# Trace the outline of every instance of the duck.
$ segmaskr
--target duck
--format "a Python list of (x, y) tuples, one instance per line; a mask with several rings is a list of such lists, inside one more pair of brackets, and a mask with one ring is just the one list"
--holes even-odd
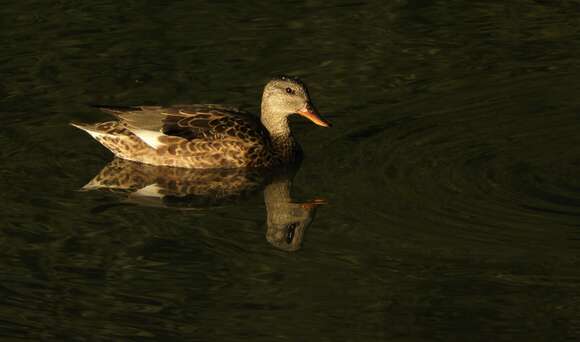
[(132, 106), (128, 107), (108, 106), (94, 106), (99, 109), (115, 116), (117, 120), (91, 124), (71, 122), (71, 125), (85, 131), (119, 158), (151, 165), (199, 169), (260, 168), (272, 168), (297, 162), (302, 159), (302, 150), (291, 131), (287, 117), (297, 114), (322, 127), (331, 127), (330, 123), (319, 115), (312, 102), (305, 84), (297, 77), (283, 75), (271, 79), (264, 87), (261, 103), (261, 112), (259, 117), (233, 107), (211, 104), (175, 105), (166, 107), (158, 106)]

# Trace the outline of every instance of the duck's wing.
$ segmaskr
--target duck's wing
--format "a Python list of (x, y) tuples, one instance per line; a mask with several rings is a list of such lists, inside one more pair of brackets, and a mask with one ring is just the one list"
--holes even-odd
[(265, 137), (265, 132), (257, 117), (232, 107), (209, 104), (205, 105), (183, 105), (167, 107), (148, 106), (134, 107), (98, 107), (102, 110), (111, 113), (116, 116), (123, 125), (149, 145), (155, 148), (160, 146), (185, 140), (190, 141), (200, 139), (207, 141), (232, 139), (248, 141), (256, 141)]

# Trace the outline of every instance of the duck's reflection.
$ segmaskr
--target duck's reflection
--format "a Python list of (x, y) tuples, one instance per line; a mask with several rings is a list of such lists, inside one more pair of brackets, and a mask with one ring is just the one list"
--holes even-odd
[(165, 167), (148, 165), (119, 159), (115, 159), (105, 167), (88, 183), (84, 186), (82, 190), (110, 190), (124, 192), (128, 202), (141, 205), (185, 209), (195, 209), (232, 203), (263, 189), (267, 215), (266, 223), (267, 227), (266, 238), (274, 247), (287, 251), (295, 251), (301, 248), (306, 229), (313, 221), (317, 207), (325, 201), (318, 199), (301, 203), (293, 201), (291, 195), (292, 181), (299, 167), (265, 171), (241, 169), (207, 170)]

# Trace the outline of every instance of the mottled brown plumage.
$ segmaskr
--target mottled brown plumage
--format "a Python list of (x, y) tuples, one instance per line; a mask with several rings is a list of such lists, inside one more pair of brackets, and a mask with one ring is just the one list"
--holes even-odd
[(260, 118), (235, 108), (218, 105), (191, 105), (164, 107), (150, 106), (128, 107), (115, 107), (101, 106), (100, 109), (114, 115), (119, 120), (95, 124), (71, 124), (86, 131), (120, 158), (155, 165), (191, 168), (270, 168), (278, 165), (289, 164), (299, 159), (300, 148), (291, 133), (288, 124), (287, 117), (292, 114), (299, 114), (322, 126), (328, 127), (330, 125), (320, 118), (312, 105), (305, 85), (300, 80), (283, 76), (272, 80), (264, 88)]

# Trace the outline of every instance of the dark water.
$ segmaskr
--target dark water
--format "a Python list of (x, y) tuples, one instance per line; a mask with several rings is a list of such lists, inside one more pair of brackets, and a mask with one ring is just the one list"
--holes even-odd
[[(15, 1), (0, 6), (1, 212), (0, 340), (42, 340), (351, 341), (580, 340), (580, 2), (572, 0), (536, 1), (412, 1), (339, 2), (313, 1), (279, 3), (245, 2), (64, 1)], [(204, 192), (145, 202), (125, 191), (78, 191), (112, 161), (112, 155), (83, 133), (66, 125), (70, 120), (97, 121), (108, 117), (89, 108), (87, 103), (126, 104), (229, 103), (257, 111), (261, 89), (271, 75), (284, 72), (303, 77), (319, 110), (335, 125), (325, 130), (296, 119), (293, 126), (307, 157), (295, 176), (255, 177), (228, 175), (243, 185), (234, 195), (224, 191), (204, 201)], [(297, 222), (291, 234), (271, 218), (273, 212), (289, 213)], [(297, 205), (318, 198), (328, 202), (305, 212), (289, 206), (290, 197)], [(166, 179), (151, 171), (147, 179)]]

